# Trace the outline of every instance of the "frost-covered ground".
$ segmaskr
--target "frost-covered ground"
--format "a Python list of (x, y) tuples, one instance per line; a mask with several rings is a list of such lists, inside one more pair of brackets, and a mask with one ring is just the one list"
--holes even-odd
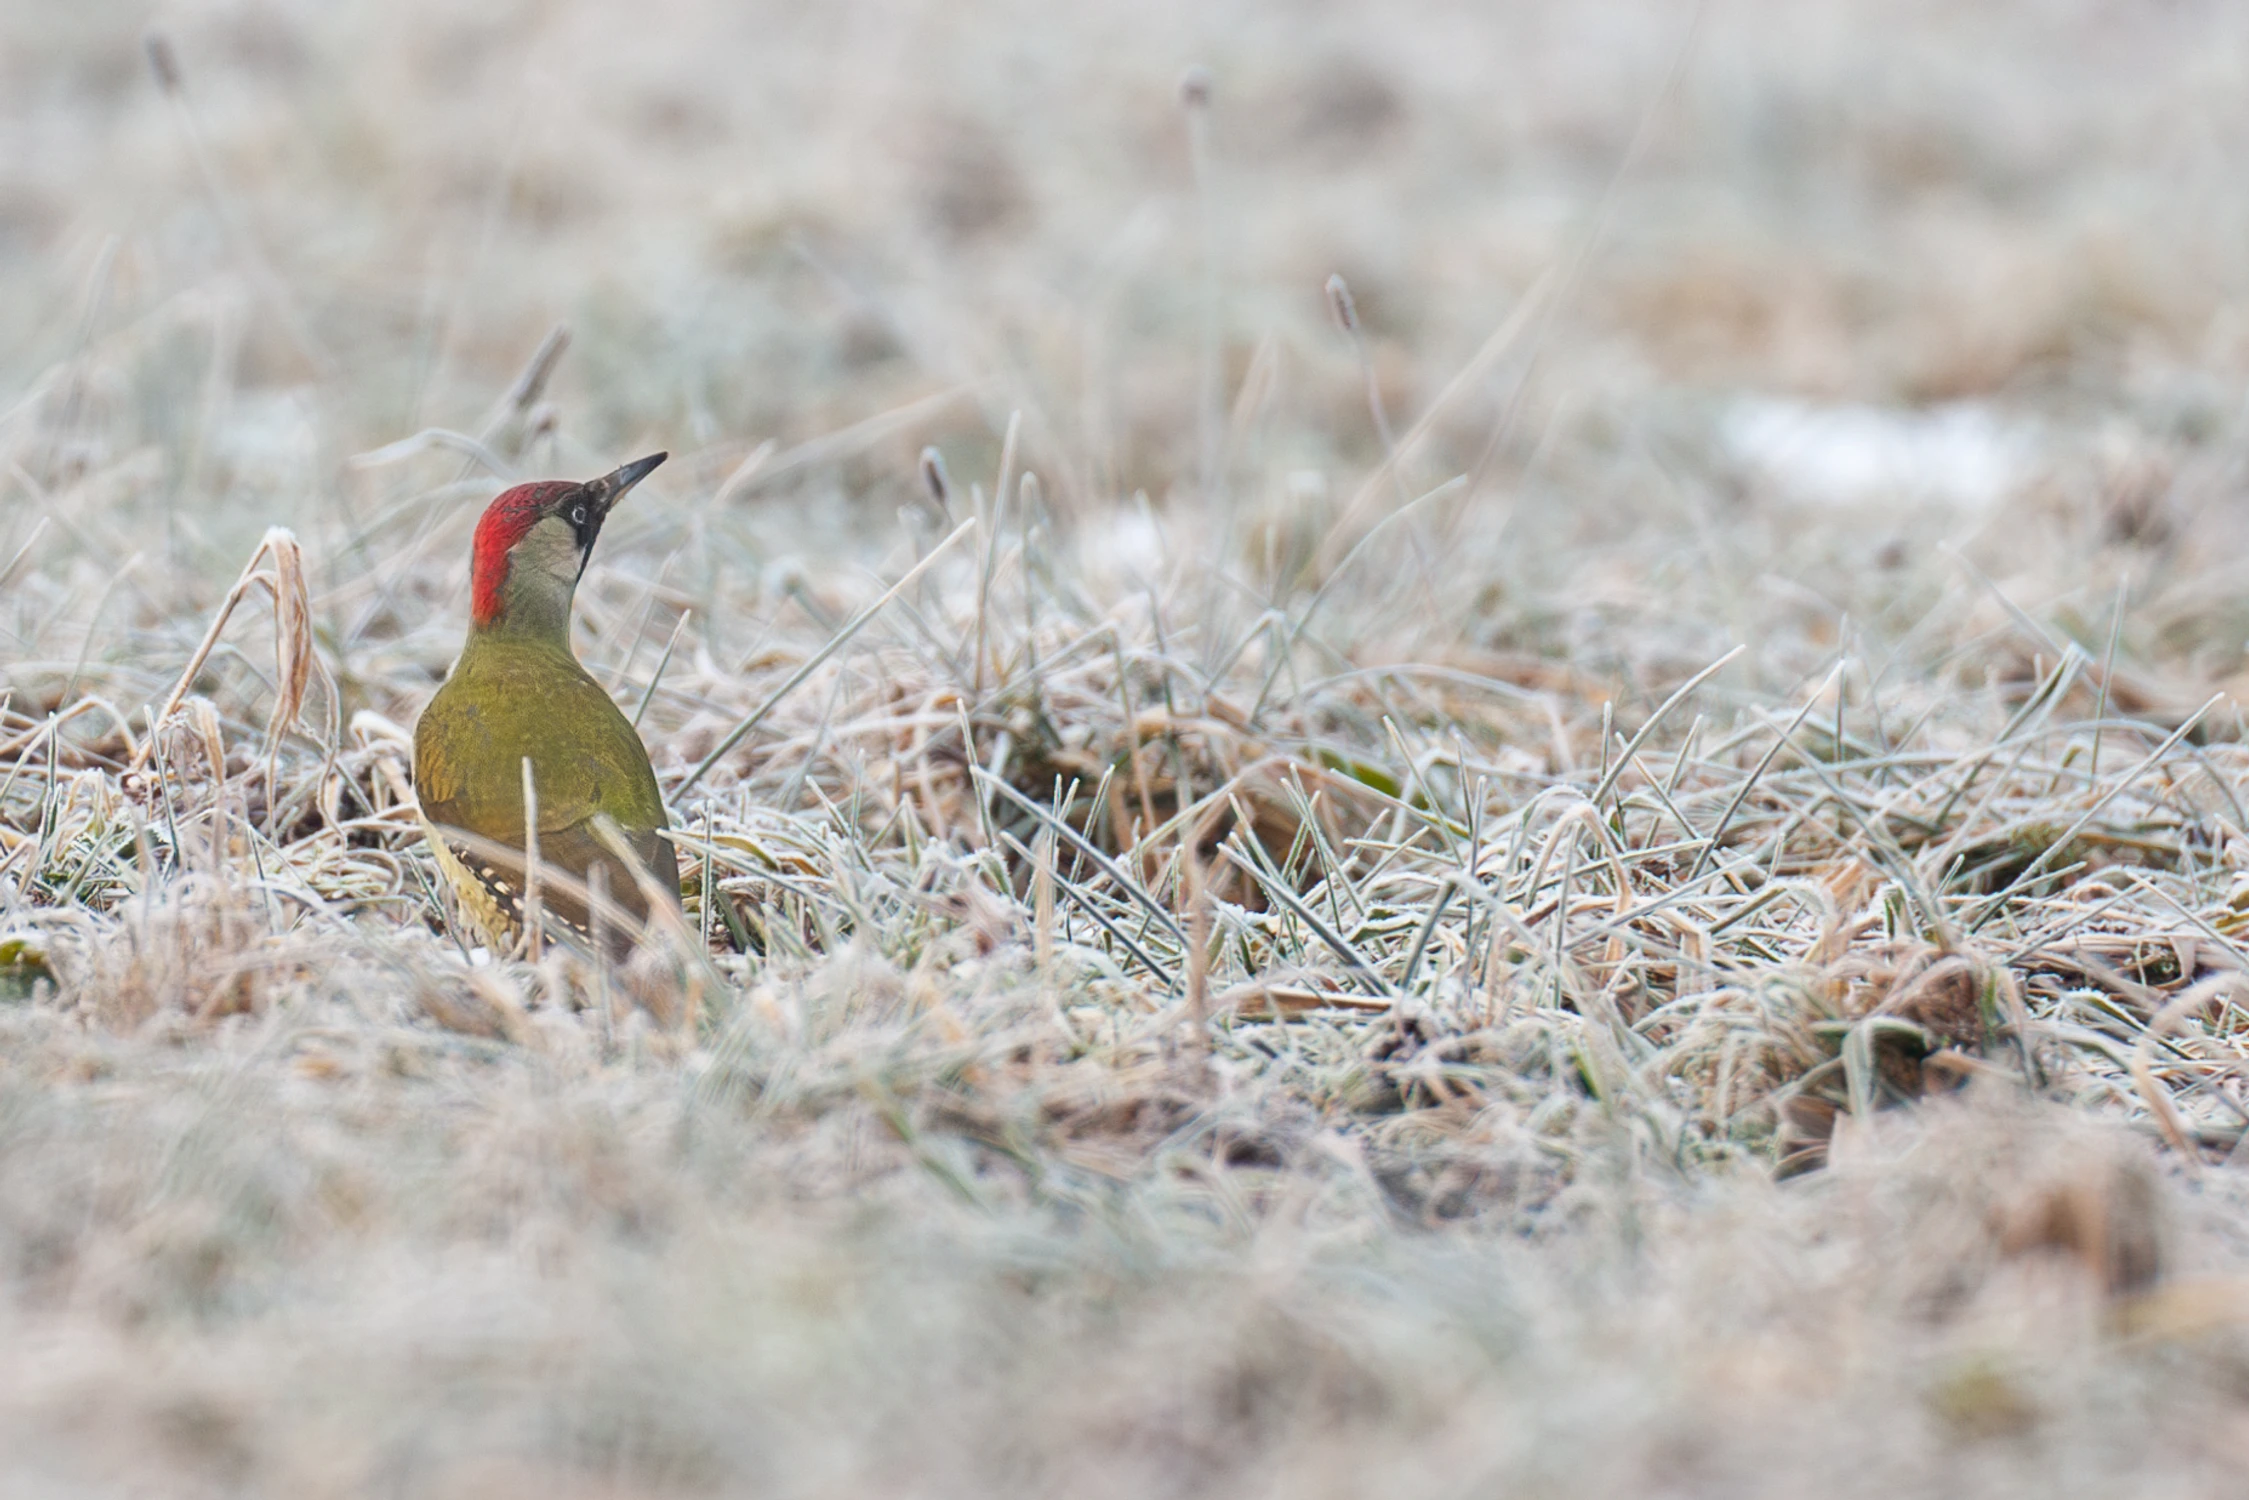
[[(1972, 1494), (2232, 1495), (2249, 1454), (2249, 1205), (2243, 1190), (2249, 762), (2242, 729), (2249, 18), (2220, 3), (1382, 5), (406, 4), (11, 7), (0, 18), (0, 1488), (10, 1495)], [(641, 722), (680, 825), (684, 920), (627, 971), (469, 952), (437, 906), (411, 817), (406, 731), (459, 644), (468, 527), (505, 475), (589, 475), (659, 446), (675, 455), (612, 522), (581, 592), (581, 654)], [(247, 563), (250, 581), (199, 669), (189, 665)]]

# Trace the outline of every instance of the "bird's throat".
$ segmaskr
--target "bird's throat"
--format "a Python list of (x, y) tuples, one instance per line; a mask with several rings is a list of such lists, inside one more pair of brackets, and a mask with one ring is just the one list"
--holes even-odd
[(488, 618), (473, 622), (472, 637), (478, 634), (548, 642), (568, 652), (575, 579), (558, 578), (544, 569), (518, 564), (511, 566), (499, 589), (499, 608)]

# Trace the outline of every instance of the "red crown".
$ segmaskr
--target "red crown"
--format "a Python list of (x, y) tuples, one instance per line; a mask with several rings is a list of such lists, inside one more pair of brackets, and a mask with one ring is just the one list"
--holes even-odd
[(511, 550), (560, 497), (580, 486), (569, 481), (544, 481), (515, 486), (498, 495), (484, 511), (475, 531), (472, 558), (472, 616), (477, 625), (489, 625), (499, 616)]

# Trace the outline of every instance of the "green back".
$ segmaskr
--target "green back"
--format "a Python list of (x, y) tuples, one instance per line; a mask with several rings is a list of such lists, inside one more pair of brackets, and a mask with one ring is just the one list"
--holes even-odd
[(640, 738), (618, 708), (564, 645), (528, 636), (472, 632), (458, 662), (416, 724), (415, 781), (423, 812), (432, 822), (466, 829), (485, 838), (520, 846), (525, 825), (521, 762), (526, 755), (533, 761), (541, 835), (574, 827), (605, 811), (628, 833), (667, 827), (660, 791)]

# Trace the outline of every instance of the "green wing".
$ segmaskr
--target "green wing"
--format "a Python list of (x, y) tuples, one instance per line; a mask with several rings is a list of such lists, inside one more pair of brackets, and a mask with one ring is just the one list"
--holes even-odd
[(568, 654), (494, 643), (469, 653), (427, 707), (416, 728), (416, 786), (424, 812), (434, 821), (464, 828), (495, 841), (521, 844), (524, 825), (521, 761), (532, 758), (541, 836), (585, 823), (604, 810), (629, 834), (667, 827), (659, 790), (638, 734), (606, 694)]
[[(657, 784), (637, 733), (605, 693), (566, 652), (485, 640), (467, 653), (424, 712), (416, 728), (415, 783), (423, 815), (433, 826), (464, 830), (491, 846), (520, 851), (524, 841), (523, 758), (531, 757), (537, 797), (541, 865), (588, 883), (601, 867), (610, 899), (644, 918), (647, 906), (636, 880), (612, 858), (593, 831), (595, 815), (606, 812), (662, 890), (678, 891), (676, 852), (657, 832), (668, 825)], [(449, 849), (475, 879), (501, 900), (522, 889), (522, 863), (448, 839)], [(555, 889), (541, 902), (557, 920), (584, 936), (589, 932), (586, 903), (572, 892)], [(619, 932), (612, 943), (629, 947), (631, 934)]]

